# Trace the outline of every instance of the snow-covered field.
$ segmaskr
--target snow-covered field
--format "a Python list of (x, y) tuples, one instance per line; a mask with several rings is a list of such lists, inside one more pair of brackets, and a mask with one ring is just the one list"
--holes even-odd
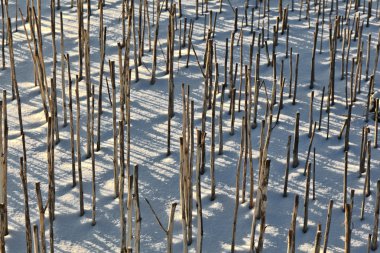
[[(296, 252), (313, 252), (317, 225), (321, 224), (324, 235), (329, 199), (334, 201), (328, 247), (329, 252), (344, 252), (344, 238), (345, 230), (343, 204), (344, 139), (337, 138), (347, 114), (345, 99), (345, 79), (340, 79), (342, 41), (338, 38), (335, 78), (335, 103), (330, 112), (330, 137), (326, 139), (327, 116), (326, 105), (329, 76), (329, 59), (328, 24), (331, 1), (327, 0), (323, 37), (323, 51), (319, 54), (321, 27), (318, 34), (314, 91), (314, 120), (318, 121), (322, 87), (326, 89), (321, 130), (316, 130), (314, 142), (315, 152), (315, 200), (309, 200), (309, 231), (302, 233), (304, 193), (306, 178), (303, 174), (309, 143), (309, 129), (310, 73), (313, 38), (317, 13), (311, 0), (311, 29), (306, 18), (305, 5), (299, 22), (300, 1), (295, 1), (294, 10), (289, 12), (289, 49), (293, 48), (293, 67), (295, 67), (295, 54), (299, 53), (299, 71), (296, 105), (289, 97), (289, 58), (285, 58), (286, 33), (280, 34), (277, 49), (277, 80), (279, 80), (281, 61), (284, 61), (284, 103), (279, 122), (273, 129), (268, 156), (271, 161), (264, 247), (264, 252), (286, 252), (287, 239), (295, 193), (300, 196), (296, 234)], [(163, 11), (160, 21), (157, 82), (150, 86), (152, 52), (148, 51), (147, 33), (143, 63), (139, 68), (140, 80), (131, 84), (131, 165), (139, 164), (139, 186), (141, 209), (141, 252), (166, 252), (166, 237), (144, 199), (148, 199), (166, 227), (171, 203), (179, 201), (179, 139), (182, 129), (182, 107), (181, 84), (190, 85), (190, 95), (195, 107), (195, 127), (200, 129), (203, 98), (203, 78), (192, 51), (189, 68), (185, 68), (187, 47), (182, 49), (182, 57), (178, 59), (179, 18), (175, 38), (174, 82), (175, 86), (175, 115), (172, 121), (172, 154), (166, 157), (168, 86), (168, 76), (165, 71), (168, 12)], [(109, 102), (105, 80), (103, 84), (103, 109), (101, 129), (101, 150), (95, 153), (96, 183), (96, 226), (91, 226), (91, 159), (85, 159), (86, 138), (86, 88), (84, 80), (80, 82), (82, 162), (85, 211), (84, 217), (79, 215), (79, 187), (72, 188), (69, 126), (63, 127), (60, 53), (58, 54), (57, 86), (59, 128), (61, 141), (55, 148), (56, 212), (54, 224), (54, 250), (58, 252), (115, 252), (120, 250), (120, 216), (118, 199), (114, 199), (112, 108)], [(242, 93), (242, 111), (236, 113), (235, 134), (230, 136), (229, 98), (225, 96), (223, 123), (224, 154), (215, 156), (216, 200), (210, 201), (210, 162), (211, 110), (207, 111), (206, 138), (206, 171), (202, 178), (202, 198), (204, 231), (203, 252), (230, 252), (231, 244), (235, 191), (235, 175), (239, 152), (244, 101)], [(367, 123), (370, 129), (369, 140), (374, 140), (374, 120), (364, 121), (369, 82), (364, 80), (368, 35), (372, 33), (372, 45), (370, 51), (370, 75), (373, 71), (378, 39), (379, 23), (374, 10), (368, 26), (363, 28), (363, 67), (361, 92), (352, 108), (348, 174), (348, 201), (350, 189), (355, 190), (352, 224), (351, 252), (366, 252), (368, 234), (372, 233), (376, 195), (376, 183), (380, 176), (380, 150), (372, 147), (370, 196), (366, 198), (364, 220), (359, 220), (365, 174), (359, 177), (359, 159), (363, 126)], [(18, 32), (13, 32), (17, 79), (20, 93), (26, 145), (30, 215), (32, 224), (40, 224), (35, 189), (35, 182), (41, 182), (43, 201), (47, 199), (48, 178), (46, 133), (47, 129), (38, 87), (34, 86), (33, 64), (22, 24), (18, 16)], [(25, 252), (24, 198), (21, 185), (19, 159), (22, 155), (22, 143), (19, 130), (16, 100), (11, 101), (11, 83), (8, 51), (6, 47), (6, 69), (0, 71), (0, 90), (7, 89), (9, 130), (8, 193), (9, 234), (6, 238), (6, 252)], [(115, 61), (117, 96), (119, 102), (118, 42), (122, 39), (121, 0), (106, 0), (104, 11), (104, 24), (107, 28), (107, 44), (105, 60), (105, 77), (109, 77), (108, 60)], [(218, 14), (214, 39), (219, 66), (219, 84), (224, 82), (225, 39), (229, 38), (234, 25), (232, 6), (239, 8), (239, 27), (244, 14), (244, 1), (223, 1), (222, 13)], [(72, 80), (78, 72), (77, 7), (69, 8), (70, 0), (61, 1), (64, 24), (64, 51), (70, 55)], [(296, 168), (290, 167), (287, 198), (282, 196), (284, 180), (288, 136), (293, 135), (296, 112), (300, 112), (300, 165)], [(97, 2), (93, 0), (90, 33), (91, 82), (98, 94), (99, 74), (99, 14)], [(253, 211), (247, 202), (239, 205), (237, 225), (236, 252), (248, 252)], [(194, 1), (182, 1), (183, 16), (194, 20), (193, 45), (202, 64), (206, 42), (203, 37), (205, 15), (195, 20)], [(48, 80), (52, 75), (52, 40), (50, 26), (50, 10), (48, 1), (42, 0), (43, 51)], [(252, 39), (249, 26), (243, 26), (244, 47), (234, 46), (234, 62), (240, 63), (240, 50), (243, 50), (243, 64), (249, 63), (249, 45)], [(273, 79), (273, 68), (267, 66), (265, 48), (261, 48), (260, 76), (264, 81), (270, 98)], [(177, 205), (174, 227), (173, 252), (182, 252), (181, 205)], [(251, 131), (254, 163), (255, 189), (257, 189), (260, 125)], [(270, 1), (270, 31), (268, 45), (271, 55), (273, 30), (278, 14), (277, 1)], [(264, 88), (260, 91), (258, 122), (265, 118), (266, 101)], [(197, 224), (195, 203), (193, 213), (193, 242), (188, 251), (195, 252)], [(357, 40), (352, 39), (348, 71), (351, 72), (351, 58), (357, 54)], [(13, 30), (15, 28), (15, 0), (9, 2)], [(256, 36), (253, 65), (257, 51), (257, 18), (259, 14), (256, 9), (254, 25)], [(209, 10), (219, 12), (219, 1), (209, 1)], [(60, 52), (59, 13), (57, 9), (57, 51)], [(46, 211), (46, 242), (49, 249), (48, 215)], [(219, 116), (220, 94), (218, 94), (216, 104), (216, 123)], [(344, 15), (345, 1), (339, 1), (339, 15)], [(248, 24), (255, 1), (249, 2)], [(379, 88), (377, 84), (379, 73), (375, 71), (375, 90)], [(74, 97), (74, 125), (76, 125), (76, 101)], [(18, 5), (25, 14), (25, 0)], [(152, 16), (153, 1), (149, 0), (149, 11)], [(290, 5), (291, 0), (283, 0), (283, 6)], [(267, 18), (265, 18), (265, 39), (267, 36)], [(235, 87), (240, 85), (239, 70)], [(133, 53), (131, 53), (131, 67), (133, 67)], [(351, 8), (351, 21), (355, 15)], [(276, 115), (278, 103), (273, 110)], [(335, 10), (330, 19), (335, 19)], [(240, 35), (237, 31), (235, 43)], [(85, 7), (85, 28), (87, 20)]]

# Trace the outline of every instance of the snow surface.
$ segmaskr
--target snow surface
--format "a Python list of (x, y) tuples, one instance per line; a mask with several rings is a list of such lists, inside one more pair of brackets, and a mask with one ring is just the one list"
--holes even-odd
[[(296, 252), (310, 252), (313, 247), (317, 224), (322, 224), (322, 235), (325, 230), (328, 201), (333, 198), (334, 204), (328, 249), (332, 252), (344, 252), (344, 214), (341, 209), (343, 201), (344, 140), (336, 139), (347, 113), (344, 98), (345, 80), (340, 80), (342, 42), (338, 40), (335, 83), (336, 87), (336, 104), (331, 108), (330, 129), (330, 138), (326, 140), (327, 113), (323, 111), (322, 130), (316, 132), (314, 143), (316, 150), (316, 200), (310, 200), (309, 211), (309, 229), (307, 233), (302, 233), (303, 206), (305, 179), (303, 172), (309, 143), (308, 132), (308, 110), (311, 91), (309, 87), (312, 43), (316, 15), (312, 2), (310, 30), (303, 9), (302, 20), (298, 21), (299, 1), (295, 1), (295, 11), (289, 13), (290, 34), (289, 45), (294, 51), (293, 63), (295, 67), (295, 53), (301, 54), (297, 102), (295, 106), (287, 96), (289, 89), (289, 58), (285, 59), (285, 35), (280, 35), (277, 50), (277, 74), (279, 79), (281, 59), (284, 60), (285, 93), (284, 104), (279, 123), (273, 131), (268, 156), (272, 160), (270, 171), (267, 218), (264, 247), (264, 252), (285, 252), (295, 193), (300, 195), (296, 235)], [(203, 80), (193, 55), (190, 59), (190, 67), (185, 69), (186, 57), (175, 58), (175, 116), (172, 121), (172, 154), (166, 158), (167, 82), (168, 76), (164, 74), (165, 62), (160, 46), (166, 51), (167, 12), (163, 12), (160, 23), (157, 80), (155, 85), (149, 85), (151, 66), (151, 52), (146, 51), (142, 65), (139, 69), (140, 81), (131, 85), (131, 164), (139, 164), (140, 201), (142, 214), (141, 243), (141, 252), (162, 252), (166, 250), (166, 239), (144, 199), (148, 198), (163, 223), (167, 223), (169, 209), (171, 202), (179, 202), (179, 143), (182, 121), (181, 83), (189, 84), (195, 105), (195, 126), (200, 128), (203, 90)], [(69, 127), (62, 128), (63, 120), (60, 75), (60, 57), (58, 53), (57, 78), (60, 134), (61, 140), (55, 151), (56, 205), (56, 218), (54, 223), (55, 247), (56, 252), (114, 252), (119, 250), (120, 230), (118, 201), (113, 195), (113, 164), (112, 111), (105, 88), (103, 89), (102, 142), (101, 149), (96, 155), (97, 225), (91, 227), (91, 159), (82, 160), (84, 186), (85, 216), (79, 217), (79, 187), (72, 188)], [(206, 151), (206, 172), (202, 177), (203, 219), (204, 223), (204, 252), (230, 252), (235, 191), (235, 170), (238, 157), (242, 112), (236, 114), (235, 135), (230, 137), (228, 107), (226, 101), (223, 115), (224, 139), (224, 154), (216, 156), (216, 200), (210, 201), (209, 151), (211, 134), (207, 134)], [(45, 121), (38, 87), (34, 86), (33, 65), (19, 17), (19, 31), (14, 33), (14, 44), (17, 79), (19, 85), (26, 140), (30, 213), (32, 224), (39, 224), (34, 183), (40, 180), (43, 193), (43, 201), (47, 199), (47, 170), (46, 141), (47, 125)], [(378, 149), (372, 149), (371, 196), (366, 200), (364, 221), (360, 221), (360, 209), (364, 177), (358, 177), (360, 145), (368, 84), (362, 75), (362, 91), (353, 109), (350, 137), (348, 180), (348, 191), (355, 188), (355, 197), (352, 222), (352, 252), (366, 252), (368, 234), (372, 233), (376, 188), (376, 182), (379, 177), (380, 154)], [(7, 252), (26, 252), (23, 197), (19, 172), (19, 158), (22, 154), (21, 138), (19, 132), (16, 101), (9, 101), (9, 151), (8, 194), (9, 234), (6, 238)], [(105, 76), (109, 77), (108, 59), (116, 62), (116, 83), (119, 87), (117, 44), (121, 39), (121, 1), (107, 0), (104, 10), (104, 21), (107, 28), (107, 40)], [(76, 7), (70, 9), (70, 0), (61, 1), (64, 20), (65, 52), (70, 54), (73, 81), (78, 70), (77, 27)], [(300, 164), (297, 169), (290, 168), (288, 197), (282, 197), (287, 141), (288, 135), (293, 135), (296, 111), (300, 112)], [(318, 120), (322, 86), (327, 90), (329, 73), (328, 26), (326, 22), (324, 31), (323, 52), (316, 54), (316, 72), (314, 110), (314, 119)], [(218, 15), (215, 38), (220, 69), (220, 83), (224, 80), (224, 57), (225, 39), (229, 38), (233, 25), (232, 11), (228, 1), (223, 1), (222, 15)], [(91, 32), (91, 81), (98, 90), (99, 76), (99, 13), (96, 9), (96, 1), (92, 1)], [(237, 252), (248, 252), (252, 212), (246, 203), (239, 206), (236, 247)], [(49, 78), (52, 74), (52, 57), (49, 2), (43, 0), (42, 16), (44, 56)], [(365, 61), (368, 34), (372, 33), (370, 74), (372, 73), (379, 25), (379, 21), (372, 16), (369, 28), (364, 27), (363, 34)], [(203, 37), (204, 16), (200, 16), (194, 25), (193, 43), (202, 63), (205, 44)], [(174, 234), (174, 252), (182, 252), (182, 237), (179, 205), (175, 214)], [(261, 77), (266, 81), (269, 95), (272, 84), (272, 68), (266, 66), (265, 50), (261, 50)], [(11, 85), (8, 52), (6, 47), (7, 68), (0, 72), (0, 89), (6, 89), (10, 98)], [(260, 126), (252, 131), (255, 181), (255, 190), (257, 186), (257, 169)], [(249, 27), (244, 27), (244, 64), (248, 63), (251, 36)], [(184, 15), (189, 19), (195, 19), (194, 1), (182, 1)], [(277, 14), (277, 1), (271, 1), (270, 39)], [(258, 123), (265, 116), (265, 97), (262, 89), (260, 98)], [(81, 135), (83, 155), (85, 147), (85, 123), (86, 111), (82, 109)], [(81, 108), (85, 108), (85, 84), (83, 80), (80, 84)], [(239, 6), (239, 20), (243, 17), (244, 1), (231, 1), (232, 6)], [(9, 1), (13, 30), (15, 27), (15, 1)], [(210, 1), (209, 8), (216, 12), (219, 8), (219, 1)], [(57, 50), (59, 53), (59, 14), (57, 10)], [(352, 41), (351, 57), (356, 55), (357, 41)], [(371, 130), (369, 137), (373, 141), (374, 125), (371, 119), (368, 124)], [(211, 125), (211, 110), (207, 112), (207, 133)], [(240, 48), (236, 46), (234, 62), (239, 62)], [(18, 4), (25, 14), (25, 0)], [(330, 14), (329, 3), (325, 13), (327, 22)], [(344, 4), (340, 1), (340, 16), (344, 13)], [(196, 212), (194, 208), (194, 232), (196, 236)], [(195, 252), (195, 236), (189, 252)], [(46, 215), (46, 235), (48, 239), (48, 220)], [(217, 95), (217, 113), (221, 96)], [(255, 16), (255, 29), (257, 26), (257, 10)], [(292, 1), (284, 0), (284, 7)], [(152, 0), (148, 11), (152, 14)], [(175, 55), (179, 45), (175, 42)], [(74, 125), (76, 109), (74, 105)], [(269, 40), (269, 49), (273, 43)], [(182, 55), (187, 53), (183, 48)]]

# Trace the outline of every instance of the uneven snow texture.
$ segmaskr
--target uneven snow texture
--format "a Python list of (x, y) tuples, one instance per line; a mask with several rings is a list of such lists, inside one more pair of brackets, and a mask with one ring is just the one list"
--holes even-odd
[[(316, 150), (316, 200), (309, 200), (309, 231), (302, 234), (303, 207), (305, 183), (303, 172), (309, 143), (308, 132), (308, 111), (311, 91), (309, 87), (313, 35), (316, 18), (313, 0), (311, 4), (311, 29), (305, 17), (305, 5), (302, 11), (302, 20), (298, 20), (300, 1), (296, 1), (294, 12), (289, 12), (290, 35), (288, 46), (293, 48), (293, 66), (295, 66), (295, 54), (300, 54), (297, 102), (294, 106), (289, 96), (289, 58), (285, 58), (285, 35), (279, 35), (279, 45), (277, 49), (277, 79), (279, 80), (281, 61), (284, 60), (284, 105), (279, 122), (273, 130), (269, 151), (271, 161), (264, 252), (285, 252), (295, 193), (300, 195), (296, 235), (296, 252), (310, 252), (313, 247), (317, 225), (322, 223), (322, 235), (325, 230), (328, 201), (333, 198), (334, 204), (328, 248), (330, 252), (344, 252), (344, 214), (341, 209), (343, 201), (344, 141), (336, 139), (347, 114), (345, 106), (345, 80), (340, 80), (342, 42), (338, 39), (335, 82), (336, 100), (330, 114), (330, 138), (326, 139), (327, 114), (324, 105), (322, 128), (316, 131), (314, 146)], [(157, 80), (156, 84), (150, 85), (152, 53), (146, 49), (140, 71), (140, 81), (131, 84), (131, 165), (139, 164), (139, 185), (142, 219), (141, 252), (164, 252), (166, 248), (166, 238), (144, 199), (149, 199), (165, 227), (171, 202), (179, 202), (179, 141), (182, 125), (181, 83), (189, 84), (195, 106), (195, 127), (200, 129), (203, 91), (203, 79), (193, 53), (190, 59), (190, 67), (185, 69), (187, 48), (182, 49), (182, 58), (178, 59), (178, 28), (176, 32), (175, 53), (175, 116), (172, 121), (172, 155), (166, 157), (166, 143), (168, 87), (168, 75), (164, 75), (168, 13), (163, 11), (160, 22)], [(91, 226), (91, 159), (82, 160), (84, 187), (85, 216), (79, 217), (79, 187), (72, 188), (69, 126), (62, 127), (63, 123), (59, 44), (59, 11), (57, 11), (57, 49), (58, 55), (57, 74), (59, 127), (61, 140), (55, 152), (56, 204), (56, 218), (54, 224), (55, 252), (119, 252), (120, 236), (119, 207), (113, 193), (113, 164), (112, 109), (109, 102), (105, 82), (103, 88), (103, 111), (101, 129), (101, 150), (96, 153), (97, 226)], [(209, 152), (210, 148), (211, 110), (207, 112), (206, 172), (202, 177), (202, 190), (204, 235), (203, 252), (230, 252), (235, 194), (235, 173), (239, 150), (241, 125), (244, 104), (242, 95), (242, 111), (236, 113), (235, 134), (229, 135), (230, 123), (228, 96), (226, 95), (223, 119), (224, 137), (224, 154), (216, 156), (216, 199), (210, 202)], [(46, 141), (47, 125), (44, 119), (39, 88), (34, 86), (33, 64), (19, 16), (18, 21), (18, 31), (13, 34), (16, 65), (16, 74), (20, 92), (26, 140), (29, 200), (32, 224), (39, 224), (34, 183), (40, 181), (45, 202), (47, 198), (47, 148)], [(369, 82), (364, 81), (364, 70), (361, 91), (353, 108), (350, 141), (348, 179), (348, 192), (355, 188), (355, 195), (352, 222), (352, 252), (366, 252), (368, 234), (372, 232), (377, 179), (379, 178), (380, 154), (378, 149), (372, 149), (371, 196), (366, 199), (364, 220), (359, 220), (364, 180), (358, 173), (361, 136)], [(19, 158), (22, 154), (22, 146), (19, 131), (16, 101), (9, 101), (9, 150), (8, 193), (9, 234), (6, 238), (7, 252), (26, 252), (25, 236), (23, 195), (19, 173)], [(104, 9), (104, 23), (107, 28), (107, 41), (105, 75), (109, 79), (108, 59), (115, 61), (117, 94), (119, 102), (119, 79), (117, 45), (122, 40), (121, 25), (121, 1), (107, 0)], [(327, 1), (322, 55), (317, 48), (314, 111), (314, 119), (318, 121), (322, 87), (328, 87), (329, 67), (328, 21), (331, 1)], [(73, 81), (78, 70), (77, 14), (76, 7), (70, 9), (70, 0), (61, 1), (64, 24), (65, 52), (70, 54)], [(222, 12), (217, 18), (215, 39), (221, 84), (224, 79), (225, 40), (233, 29), (233, 16), (229, 1), (223, 1)], [(288, 194), (285, 199), (282, 195), (286, 157), (286, 145), (288, 136), (293, 134), (296, 111), (300, 111), (300, 165), (296, 168), (290, 168)], [(90, 31), (91, 37), (91, 81), (98, 95), (99, 71), (99, 14), (97, 2), (93, 0)], [(248, 252), (252, 212), (246, 203), (239, 206), (236, 247), (237, 252)], [(44, 56), (49, 79), (52, 75), (52, 52), (49, 2), (42, 0), (42, 16)], [(370, 68), (372, 74), (378, 36), (379, 20), (372, 16), (369, 27), (364, 27), (363, 34), (364, 49), (363, 54), (365, 63), (368, 34), (372, 33)], [(203, 38), (204, 15), (194, 22), (193, 44), (202, 64), (205, 45)], [(80, 81), (82, 154), (85, 154), (86, 140), (85, 80)], [(264, 47), (261, 51), (260, 75), (265, 81), (269, 98), (273, 79), (272, 67), (267, 67)], [(174, 252), (182, 252), (182, 235), (179, 204), (175, 215), (174, 234)], [(0, 72), (0, 89), (6, 89), (10, 99), (11, 89), (8, 48), (6, 48), (6, 69)], [(255, 184), (257, 189), (258, 157), (260, 126), (252, 131)], [(249, 26), (244, 28), (243, 62), (249, 64), (249, 48), (252, 38)], [(277, 1), (271, 1), (269, 47), (271, 52), (273, 27), (278, 14)], [(182, 1), (184, 15), (188, 21), (195, 18), (194, 1)], [(264, 118), (266, 102), (264, 89), (260, 90), (258, 123)], [(231, 1), (232, 6), (239, 6), (239, 20), (244, 17), (244, 1)], [(194, 238), (189, 252), (195, 252), (196, 238), (196, 210), (194, 205)], [(13, 29), (15, 29), (15, 1), (9, 1)], [(351, 67), (351, 57), (357, 54), (357, 41), (352, 40), (349, 72)], [(218, 12), (220, 1), (209, 1), (209, 9)], [(374, 139), (374, 123), (371, 119), (368, 123), (370, 128), (369, 139)], [(240, 47), (235, 46), (234, 62), (240, 62)], [(339, 0), (339, 14), (344, 15), (344, 3)], [(216, 113), (218, 123), (220, 98), (218, 93)], [(19, 6), (25, 14), (25, 1), (19, 1)], [(257, 28), (257, 9), (254, 23), (256, 35), (260, 32)], [(76, 124), (76, 102), (74, 96), (74, 124)], [(152, 1), (148, 1), (150, 15), (152, 15)], [(48, 220), (46, 215), (46, 235), (48, 239)], [(267, 18), (265, 18), (265, 39), (267, 31)], [(239, 69), (236, 85), (240, 85)], [(148, 49), (147, 34), (144, 48)], [(133, 66), (133, 53), (131, 53), (131, 66)], [(284, 0), (285, 7), (291, 0)], [(321, 41), (319, 28), (318, 45)], [(335, 10), (330, 17), (335, 19)], [(255, 45), (254, 56), (258, 52)], [(138, 4), (135, 0), (137, 14)]]

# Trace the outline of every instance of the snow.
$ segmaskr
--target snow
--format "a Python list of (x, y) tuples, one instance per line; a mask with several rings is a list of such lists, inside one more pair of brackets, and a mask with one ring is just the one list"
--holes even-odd
[[(299, 1), (295, 1), (295, 12), (289, 12), (290, 35), (288, 46), (293, 48), (293, 64), (295, 68), (295, 53), (300, 55), (297, 95), (297, 102), (294, 106), (289, 96), (289, 58), (285, 59), (285, 35), (279, 35), (279, 45), (277, 49), (277, 75), (279, 80), (281, 59), (284, 59), (284, 76), (286, 80), (284, 92), (284, 105), (279, 122), (273, 131), (269, 149), (271, 164), (268, 194), (268, 204), (264, 248), (264, 252), (285, 252), (295, 193), (300, 195), (296, 234), (296, 252), (310, 252), (313, 248), (317, 225), (322, 223), (322, 236), (324, 233), (329, 199), (334, 200), (328, 248), (330, 252), (344, 252), (344, 214), (341, 209), (343, 201), (344, 139), (336, 139), (347, 114), (344, 95), (345, 81), (340, 79), (342, 41), (338, 40), (335, 83), (336, 91), (336, 101), (330, 112), (330, 138), (326, 139), (327, 114), (324, 106), (322, 129), (316, 132), (313, 146), (316, 150), (316, 200), (309, 200), (309, 229), (307, 233), (302, 233), (303, 208), (305, 180), (303, 173), (309, 143), (308, 132), (308, 115), (311, 90), (309, 90), (312, 43), (316, 15), (312, 2), (310, 30), (306, 19), (298, 21)], [(139, 164), (139, 187), (142, 216), (141, 252), (162, 252), (166, 250), (166, 238), (144, 199), (148, 198), (165, 227), (167, 223), (171, 203), (179, 201), (179, 141), (182, 125), (181, 83), (190, 84), (191, 96), (195, 105), (195, 126), (200, 129), (203, 91), (203, 79), (192, 53), (189, 68), (185, 68), (187, 48), (182, 50), (182, 58), (178, 59), (178, 44), (175, 42), (175, 116), (172, 121), (172, 154), (166, 158), (166, 139), (168, 92), (165, 72), (165, 59), (168, 12), (162, 12), (160, 23), (160, 42), (158, 46), (157, 84), (150, 85), (151, 53), (146, 50), (142, 65), (139, 69), (140, 81), (131, 83), (131, 165)], [(56, 146), (55, 155), (56, 199), (56, 218), (54, 222), (54, 246), (56, 252), (114, 252), (119, 250), (120, 238), (119, 205), (113, 194), (113, 164), (112, 109), (109, 102), (105, 82), (103, 88), (103, 110), (101, 130), (101, 150), (95, 154), (96, 164), (96, 226), (91, 226), (91, 159), (84, 160), (86, 131), (85, 122), (85, 82), (80, 82), (82, 163), (84, 192), (85, 216), (79, 217), (79, 187), (72, 188), (69, 126), (62, 127), (63, 122), (60, 68), (60, 56), (58, 53), (57, 76), (59, 120), (61, 142)], [(226, 95), (223, 119), (224, 139), (224, 154), (216, 156), (216, 200), (210, 201), (209, 151), (210, 147), (211, 110), (207, 112), (206, 172), (202, 177), (202, 194), (204, 233), (203, 252), (230, 252), (235, 195), (235, 172), (239, 152), (242, 111), (236, 113), (235, 134), (229, 135), (230, 117), (227, 112), (229, 104)], [(47, 198), (47, 148), (46, 141), (47, 125), (45, 121), (38, 87), (34, 86), (33, 64), (19, 16), (19, 31), (13, 34), (17, 76), (20, 92), (26, 142), (30, 215), (32, 224), (38, 224), (38, 212), (34, 184), (41, 181), (44, 203)], [(364, 70), (362, 80), (362, 90), (353, 106), (350, 139), (348, 178), (348, 191), (355, 189), (351, 248), (352, 252), (366, 252), (368, 234), (372, 233), (376, 188), (376, 183), (379, 178), (380, 154), (379, 149), (372, 149), (371, 174), (371, 195), (366, 200), (364, 220), (360, 220), (360, 209), (364, 180), (364, 176), (359, 177), (358, 170), (362, 127), (365, 123), (365, 109), (369, 82), (364, 81)], [(7, 69), (0, 71), (0, 89), (6, 89), (8, 96), (9, 144), (8, 193), (9, 234), (6, 238), (6, 248), (8, 252), (24, 252), (26, 247), (25, 236), (23, 196), (19, 172), (19, 158), (22, 154), (22, 144), (19, 131), (16, 101), (10, 101), (11, 87), (8, 48), (6, 48)], [(117, 43), (121, 41), (121, 1), (107, 0), (104, 9), (104, 23), (107, 28), (107, 41), (105, 75), (109, 78), (108, 60), (115, 60), (116, 86), (119, 87)], [(316, 79), (314, 85), (314, 120), (318, 120), (322, 86), (328, 87), (329, 69), (328, 34), (329, 5), (327, 3), (322, 54), (316, 53)], [(73, 81), (78, 70), (77, 25), (76, 7), (70, 9), (70, 0), (65, 0), (61, 2), (64, 21), (65, 52), (70, 54)], [(296, 112), (300, 112), (300, 165), (289, 172), (288, 197), (282, 197), (286, 157), (286, 145), (288, 136), (293, 134)], [(220, 74), (219, 81), (224, 81), (224, 58), (225, 42), (233, 28), (233, 16), (228, 1), (223, 1), (222, 15), (218, 16), (215, 37)], [(99, 81), (99, 12), (96, 8), (96, 1), (92, 1), (91, 32), (91, 80), (97, 92)], [(239, 206), (237, 229), (236, 251), (246, 253), (249, 249), (249, 241), (253, 210), (248, 209), (248, 202)], [(44, 56), (48, 77), (52, 77), (52, 45), (50, 30), (50, 11), (48, 1), (42, 1), (42, 16)], [(364, 49), (363, 54), (365, 63), (368, 34), (372, 33), (370, 74), (373, 69), (379, 25), (379, 20), (372, 16), (369, 27), (364, 27), (363, 34)], [(204, 15), (194, 22), (193, 44), (202, 63), (205, 44), (203, 37)], [(179, 204), (176, 211), (174, 229), (174, 252), (182, 252), (182, 234), (180, 208)], [(272, 67), (267, 67), (265, 52), (262, 48), (260, 73), (270, 94), (273, 78)], [(260, 124), (252, 131), (255, 183), (255, 190), (257, 186)], [(276, 1), (271, 1), (269, 50), (272, 48), (272, 28), (278, 13)], [(244, 27), (244, 65), (249, 59), (250, 27)], [(182, 1), (184, 14), (188, 19), (195, 18), (194, 1)], [(262, 88), (260, 95), (258, 122), (263, 119), (265, 112), (265, 96)], [(244, 16), (242, 1), (231, 0), (231, 5), (239, 7), (239, 20)], [(15, 1), (9, 1), (13, 30), (15, 27)], [(348, 71), (351, 67), (351, 57), (356, 56), (357, 41), (352, 41)], [(209, 8), (215, 12), (219, 11), (219, 1), (209, 1)], [(240, 62), (240, 47), (234, 46), (234, 62)], [(370, 128), (369, 139), (374, 140), (374, 124), (371, 119), (367, 124)], [(59, 52), (59, 14), (57, 10), (57, 51)], [(216, 114), (219, 118), (220, 95), (217, 95)], [(194, 236), (196, 235), (196, 208), (193, 212)], [(188, 250), (195, 253), (196, 237)], [(339, 14), (344, 15), (344, 4), (340, 1)], [(18, 5), (25, 14), (24, 1)], [(46, 235), (48, 239), (48, 219), (46, 214)], [(75, 125), (77, 107), (73, 106)], [(255, 11), (255, 24), (256, 29), (258, 11)], [(283, 0), (285, 6), (292, 1)], [(149, 1), (151, 14), (153, 1)], [(303, 8), (302, 17), (306, 14)], [(237, 88), (240, 82), (237, 77)]]

